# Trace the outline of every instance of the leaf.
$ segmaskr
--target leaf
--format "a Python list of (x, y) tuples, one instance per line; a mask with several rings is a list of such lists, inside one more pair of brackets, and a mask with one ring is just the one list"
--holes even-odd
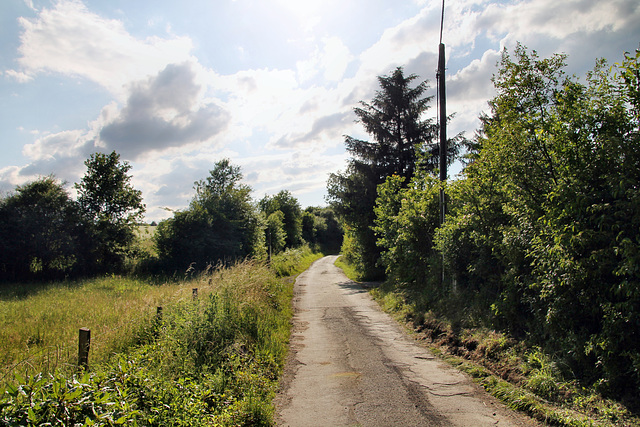
[(29, 408), (28, 411), (27, 416), (28, 414), (28, 419), (33, 423), (37, 423), (38, 421), (38, 419), (32, 408)]

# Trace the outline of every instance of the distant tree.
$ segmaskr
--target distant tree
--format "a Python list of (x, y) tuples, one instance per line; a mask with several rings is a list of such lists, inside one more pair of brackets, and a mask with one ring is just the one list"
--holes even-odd
[(2, 278), (14, 280), (37, 279), (47, 280), (81, 272), (84, 264), (85, 246), (88, 240), (86, 226), (83, 222), (77, 204), (71, 200), (62, 185), (51, 175), (16, 188), (16, 193), (0, 200), (0, 269)]
[(325, 253), (339, 253), (342, 242), (344, 232), (339, 220), (331, 207), (308, 207), (303, 211), (302, 222), (302, 234), (304, 241), (315, 247)]
[[(330, 175), (328, 183), (328, 201), (337, 213), (344, 219), (352, 246), (356, 252), (346, 254), (365, 276), (378, 276), (382, 273), (377, 264), (380, 254), (375, 234), (372, 228), (374, 224), (374, 207), (377, 196), (377, 187), (393, 174), (403, 178), (404, 185), (408, 185), (418, 166), (432, 172), (438, 164), (439, 147), (436, 140), (437, 127), (432, 120), (423, 118), (433, 97), (424, 95), (429, 86), (426, 80), (411, 88), (412, 82), (417, 79), (417, 75), (404, 76), (403, 68), (399, 67), (388, 76), (377, 77), (381, 88), (370, 103), (361, 102), (361, 107), (354, 109), (359, 121), (374, 140), (365, 141), (346, 136), (345, 143), (347, 150), (352, 156), (346, 171)], [(461, 136), (450, 140), (448, 157), (451, 162), (457, 153)]]
[(266, 227), (265, 231), (266, 243), (270, 254), (276, 254), (282, 251), (286, 246), (286, 236), (284, 220), (284, 215), (282, 211), (278, 210), (269, 215), (266, 220)]
[(286, 235), (286, 247), (291, 248), (299, 246), (302, 242), (302, 211), (298, 201), (288, 190), (283, 190), (273, 196), (266, 196), (258, 203), (261, 210), (267, 217), (277, 211), (281, 211), (284, 215), (283, 220), (284, 228)]
[(75, 185), (78, 195), (78, 202), (83, 213), (92, 226), (93, 240), (93, 255), (97, 268), (104, 271), (111, 271), (119, 269), (123, 266), (125, 258), (130, 252), (135, 238), (134, 230), (136, 226), (142, 219), (145, 207), (142, 201), (142, 194), (130, 184), (131, 176), (127, 174), (131, 168), (129, 162), (120, 162), (120, 155), (114, 151), (110, 154), (95, 153), (91, 155), (89, 159), (84, 162), (88, 170), (81, 181)]
[(154, 236), (159, 256), (171, 268), (186, 269), (192, 263), (196, 263), (196, 268), (204, 268), (209, 264), (214, 264), (220, 261), (228, 261), (249, 256), (264, 256), (264, 239), (263, 224), (250, 196), (251, 188), (247, 185), (241, 183), (242, 175), (240, 168), (231, 164), (227, 158), (217, 162), (207, 178), (197, 181), (194, 186), (196, 193), (188, 209), (174, 213), (173, 217), (160, 222)]
[(302, 237), (304, 241), (310, 244), (315, 244), (317, 239), (317, 234), (319, 226), (317, 217), (312, 213), (305, 209), (302, 216)]

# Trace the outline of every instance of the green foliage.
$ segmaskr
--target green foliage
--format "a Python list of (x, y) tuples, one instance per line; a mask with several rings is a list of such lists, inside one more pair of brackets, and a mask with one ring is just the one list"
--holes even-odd
[(298, 201), (288, 190), (283, 190), (271, 197), (265, 196), (258, 204), (262, 212), (268, 217), (272, 214), (278, 211), (282, 212), (283, 216), (282, 220), (286, 238), (286, 248), (294, 248), (302, 244), (302, 211)]
[(83, 221), (77, 205), (71, 199), (61, 184), (50, 176), (17, 187), (14, 194), (0, 200), (0, 269), (4, 280), (52, 279), (78, 273), (86, 266), (85, 254), (88, 237), (87, 225)]
[(302, 220), (302, 236), (304, 241), (324, 253), (338, 253), (342, 244), (344, 231), (341, 224), (332, 208), (328, 207), (307, 207), (303, 213)]
[[(286, 356), (291, 315), (292, 284), (277, 279), (273, 271), (263, 264), (245, 262), (228, 269), (211, 270), (180, 287), (190, 292), (183, 294), (167, 284), (174, 298), (164, 306), (161, 319), (150, 321), (139, 319), (146, 328), (140, 339), (105, 363), (90, 363), (90, 371), (71, 374), (58, 370), (49, 374), (17, 375), (0, 389), (0, 425), (93, 425), (97, 426), (130, 425), (136, 426), (247, 425), (273, 425), (273, 407), (271, 403)], [(200, 287), (199, 299), (191, 298), (191, 287)]]
[[(328, 183), (328, 200), (338, 215), (344, 220), (349, 237), (355, 244), (342, 247), (353, 252), (343, 252), (360, 271), (363, 276), (370, 277), (380, 276), (382, 272), (377, 264), (381, 252), (376, 243), (377, 239), (372, 228), (374, 224), (374, 208), (377, 195), (377, 186), (394, 174), (403, 178), (406, 186), (417, 169), (418, 159), (423, 159), (422, 165), (427, 170), (434, 170), (436, 163), (438, 147), (435, 141), (437, 126), (430, 120), (422, 119), (432, 98), (423, 96), (429, 84), (425, 81), (412, 88), (411, 83), (419, 77), (415, 75), (406, 76), (400, 66), (390, 75), (377, 77), (381, 88), (370, 104), (361, 101), (361, 107), (354, 110), (365, 129), (373, 138), (373, 142), (358, 140), (347, 135), (345, 142), (347, 149), (352, 157), (346, 172), (331, 174)], [(456, 140), (451, 140), (450, 161), (457, 150)]]
[(505, 50), (497, 75), (493, 79), (498, 95), (490, 102), (491, 113), (483, 119), (483, 128), (477, 139), (462, 181), (450, 187), (451, 215), (435, 237), (438, 247), (445, 255), (446, 265), (456, 273), (459, 285), (465, 289), (477, 289), (486, 296), (492, 296), (495, 324), (518, 336), (526, 336), (550, 352), (563, 355), (563, 370), (587, 383), (596, 383), (604, 391), (633, 400), (640, 390), (640, 310), (639, 275), (640, 219), (640, 139), (638, 131), (637, 84), (640, 54), (626, 56), (622, 63), (612, 69), (599, 60), (584, 84), (563, 74), (565, 57), (559, 54), (544, 60), (519, 45), (512, 58)]
[[(438, 183), (426, 173), (416, 173), (411, 180), (399, 174), (391, 175), (377, 187), (374, 229), (381, 252), (380, 262), (397, 292), (424, 309), (414, 319), (431, 310), (449, 315), (454, 329), (466, 324), (494, 327), (539, 347), (547, 354), (553, 354), (557, 369), (533, 368), (528, 387), (548, 399), (564, 392), (556, 387), (557, 378), (567, 376), (640, 408), (640, 258), (640, 131), (638, 85), (640, 70), (640, 52), (625, 55), (623, 62), (611, 68), (600, 60), (584, 82), (564, 74), (566, 55), (555, 55), (543, 60), (519, 44), (511, 56), (505, 49), (493, 82), (497, 91), (474, 142), (470, 143), (463, 177), (445, 186), (450, 208), (444, 225), (437, 226)], [(367, 265), (359, 254), (365, 253), (361, 229), (352, 226), (345, 237), (345, 261), (355, 265)], [(329, 181), (339, 190), (349, 189), (348, 180), (366, 179), (366, 174), (350, 174)], [(365, 160), (359, 159), (350, 166), (361, 167)], [(439, 281), (442, 261), (444, 283)], [(374, 153), (364, 146), (361, 153)]]
[(435, 253), (433, 249), (433, 239), (434, 233), (439, 223), (439, 192), (441, 185), (435, 177), (429, 175), (415, 177), (409, 186), (404, 188), (404, 179), (394, 174), (378, 187), (378, 197), (374, 211), (376, 215), (374, 230), (378, 238), (378, 246), (382, 248), (381, 263), (385, 267), (388, 277), (403, 282), (408, 282), (423, 285), (427, 284), (427, 278), (431, 275), (429, 267), (433, 267)]
[(83, 213), (91, 226), (92, 251), (91, 255), (97, 269), (104, 271), (116, 271), (124, 265), (125, 257), (131, 253), (132, 245), (135, 239), (135, 227), (141, 221), (145, 209), (140, 191), (134, 189), (130, 182), (131, 177), (127, 174), (131, 168), (129, 162), (120, 162), (120, 156), (115, 151), (108, 155), (100, 153), (92, 154), (89, 159), (85, 161), (87, 172), (80, 182), (75, 185), (78, 195), (78, 203)]
[(401, 288), (390, 282), (386, 282), (370, 291), (381, 307), (406, 325), (413, 325), (414, 332), (430, 346), (430, 352), (468, 374), (488, 391), (514, 410), (522, 411), (545, 424), (563, 426), (598, 426), (639, 425), (640, 420), (622, 405), (582, 386), (573, 379), (568, 381), (563, 378), (560, 359), (545, 353), (539, 348), (527, 348), (525, 342), (515, 340), (500, 332), (482, 327), (472, 320), (460, 321), (461, 312), (468, 310), (469, 300), (473, 299), (469, 293), (462, 305), (450, 304), (450, 300), (443, 303), (436, 312), (429, 309), (438, 305), (421, 297), (422, 287), (406, 286)]
[(218, 161), (208, 177), (195, 183), (195, 195), (188, 209), (174, 213), (173, 217), (161, 222), (154, 236), (160, 261), (166, 268), (184, 271), (191, 265), (200, 270), (205, 269), (207, 265), (214, 265), (221, 261), (226, 262), (250, 256), (260, 256), (264, 254), (264, 235), (261, 220), (251, 200), (251, 187), (240, 183), (242, 177), (239, 167), (231, 165), (228, 159)]
[(267, 217), (265, 230), (266, 240), (270, 254), (276, 254), (285, 249), (286, 243), (286, 233), (284, 229), (284, 215), (282, 211), (276, 210)]

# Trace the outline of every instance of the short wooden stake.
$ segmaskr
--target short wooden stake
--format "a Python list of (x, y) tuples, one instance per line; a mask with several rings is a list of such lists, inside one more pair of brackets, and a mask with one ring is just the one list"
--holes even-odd
[(78, 366), (81, 368), (86, 368), (88, 365), (88, 358), (90, 347), (90, 329), (86, 328), (80, 328), (79, 331), (78, 361)]
[(198, 288), (193, 288), (192, 291), (192, 296), (193, 300), (196, 300), (198, 297)]
[(158, 306), (157, 309), (156, 316), (156, 320), (159, 324), (162, 320), (162, 310), (163, 310), (162, 306)]

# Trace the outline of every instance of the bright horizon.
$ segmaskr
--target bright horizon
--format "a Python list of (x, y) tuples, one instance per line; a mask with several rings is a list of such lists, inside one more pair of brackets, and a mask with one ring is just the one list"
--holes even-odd
[[(206, 177), (216, 161), (226, 157), (239, 166), (256, 199), (289, 189), (303, 207), (324, 205), (327, 175), (346, 168), (343, 134), (368, 139), (352, 113), (359, 101), (370, 101), (378, 88), (376, 76), (389, 74), (398, 66), (430, 82), (429, 95), (434, 95), (442, 1), (289, 0), (145, 1), (113, 0), (4, 0), (0, 6), (0, 147), (0, 191), (5, 193), (40, 176), (52, 174), (72, 186), (85, 172), (84, 162), (92, 153), (117, 151), (130, 164), (133, 185), (143, 193), (147, 221), (158, 221), (171, 215), (163, 208), (184, 209), (193, 195), (193, 182)], [(471, 139), (494, 91), (490, 80), (504, 46), (511, 52), (518, 41), (545, 57), (557, 52), (569, 54), (567, 73), (582, 76), (603, 56), (612, 64), (621, 60), (624, 52), (640, 47), (640, 3), (634, 0), (519, 1), (447, 0), (443, 38), (447, 51), (447, 111), (456, 114), (448, 130), (450, 136), (462, 131)], [(428, 115), (435, 118), (436, 108), (433, 103)]]

